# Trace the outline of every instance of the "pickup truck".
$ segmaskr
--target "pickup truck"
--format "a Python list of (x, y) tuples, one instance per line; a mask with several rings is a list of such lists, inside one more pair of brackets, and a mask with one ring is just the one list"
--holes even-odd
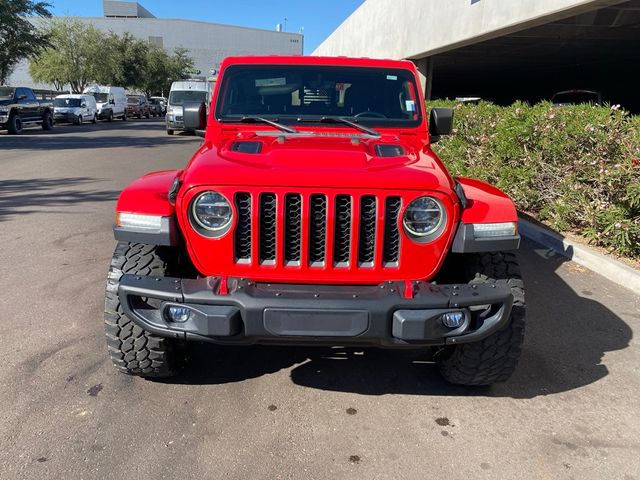
[[(427, 350), (444, 378), (451, 383), (474, 386), (506, 381), (514, 371), (523, 345), (525, 318), (524, 287), (515, 250), (519, 248), (518, 217), (512, 200), (501, 191), (485, 182), (451, 175), (431, 147), (441, 136), (452, 134), (453, 110), (440, 108), (426, 109), (417, 68), (411, 62), (371, 59), (275, 56), (226, 58), (210, 106), (182, 104), (183, 125), (201, 135), (204, 141), (184, 168), (149, 173), (124, 189), (117, 203), (114, 234), (117, 241), (107, 279), (104, 319), (108, 349), (114, 366), (125, 374), (162, 378), (180, 372), (191, 342), (209, 342), (221, 345), (313, 345)], [(213, 362), (207, 368), (234, 370), (234, 365)]]
[(9, 134), (20, 134), (25, 126), (36, 124), (41, 125), (43, 130), (50, 130), (54, 127), (53, 114), (53, 101), (41, 101), (37, 99), (32, 89), (24, 87), (12, 87), (2, 86), (0, 89), (0, 130), (8, 130)]

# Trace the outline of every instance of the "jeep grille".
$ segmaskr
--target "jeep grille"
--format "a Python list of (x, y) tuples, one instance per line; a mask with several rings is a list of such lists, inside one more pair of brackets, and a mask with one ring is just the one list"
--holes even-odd
[[(251, 264), (256, 253), (259, 265), (272, 266), (278, 261), (287, 266), (301, 266), (341, 269), (387, 267), (399, 267), (401, 241), (398, 226), (402, 201), (399, 196), (390, 196), (331, 194), (274, 193), (268, 192), (257, 194), (237, 192), (234, 199), (238, 218), (234, 232), (234, 250), (235, 262), (241, 264)], [(376, 259), (376, 251), (381, 251), (382, 255)]]

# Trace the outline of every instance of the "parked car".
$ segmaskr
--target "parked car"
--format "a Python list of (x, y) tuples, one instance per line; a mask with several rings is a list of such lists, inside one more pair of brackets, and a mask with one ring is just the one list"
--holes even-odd
[[(524, 333), (524, 289), (515, 251), (519, 245), (515, 204), (499, 189), (477, 180), (451, 176), (430, 145), (452, 131), (453, 109), (438, 108), (426, 110), (417, 69), (411, 61), (276, 56), (227, 58), (221, 68), (202, 145), (184, 168), (151, 173), (133, 182), (121, 193), (116, 209), (115, 237), (117, 242), (107, 279), (105, 318), (108, 349), (115, 367), (123, 373), (158, 378), (177, 372), (190, 340), (227, 345), (269, 344), (314, 345), (431, 349), (442, 376), (454, 384), (483, 385), (504, 381), (513, 373), (521, 351)], [(184, 128), (197, 130), (203, 127), (202, 106), (185, 110)], [(217, 363), (215, 369), (234, 369), (233, 365)]]
[(193, 130), (185, 128), (183, 116), (183, 107), (185, 102), (190, 103), (190, 102), (199, 103), (203, 102), (208, 103), (211, 88), (209, 82), (196, 80), (181, 81), (173, 82), (169, 96), (167, 107), (166, 124), (167, 134), (173, 135), (175, 131), (188, 131), (193, 132)]
[(98, 118), (110, 122), (115, 118), (120, 118), (125, 122), (127, 119), (127, 101), (125, 89), (121, 87), (107, 86), (90, 86), (85, 89), (83, 93), (91, 95), (95, 98), (97, 106)]
[(141, 95), (127, 95), (127, 115), (130, 117), (136, 117), (140, 119), (144, 116), (149, 119), (151, 115), (151, 111), (150, 106), (145, 96)]
[(164, 107), (160, 100), (157, 98), (153, 98), (153, 97), (149, 99), (149, 105), (151, 113), (151, 115), (155, 117), (158, 116), (163, 116), (164, 114)]
[(67, 122), (81, 125), (86, 121), (91, 122), (95, 124), (97, 119), (97, 105), (94, 97), (90, 95), (68, 94), (70, 95), (59, 95), (54, 100), (54, 118), (55, 122)]
[(41, 125), (43, 130), (50, 130), (54, 127), (53, 114), (53, 103), (48, 100), (38, 100), (31, 88), (2, 86), (0, 89), (0, 130), (8, 130), (9, 134), (20, 134), (25, 126), (36, 124)]
[(165, 115), (167, 112), (167, 99), (164, 97), (150, 97), (150, 101), (151, 100), (157, 101), (160, 105), (162, 110), (161, 111), (162, 115)]
[(576, 89), (555, 93), (552, 98), (551, 101), (554, 106), (568, 106), (581, 104), (602, 105), (603, 103), (603, 98), (600, 92), (596, 91)]

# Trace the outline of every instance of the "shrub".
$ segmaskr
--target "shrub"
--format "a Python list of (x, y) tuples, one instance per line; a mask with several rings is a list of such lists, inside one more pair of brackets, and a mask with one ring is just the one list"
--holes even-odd
[(481, 179), (499, 187), (513, 198), (519, 210), (529, 213), (559, 231), (571, 231), (584, 236), (592, 243), (624, 256), (640, 259), (640, 116), (633, 116), (615, 107), (600, 107), (585, 105), (557, 108), (546, 102), (535, 105), (516, 103), (509, 107), (501, 107), (485, 102), (478, 105), (464, 105), (452, 102), (433, 102), (433, 106), (452, 106), (455, 110), (454, 135), (443, 139), (433, 146), (453, 174)]

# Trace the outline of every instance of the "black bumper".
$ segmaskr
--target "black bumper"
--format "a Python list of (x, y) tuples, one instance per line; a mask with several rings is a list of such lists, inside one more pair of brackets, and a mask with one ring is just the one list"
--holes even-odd
[[(228, 279), (228, 293), (219, 295), (221, 279), (213, 277), (195, 280), (166, 277), (162, 278), (128, 275), (122, 275), (118, 293), (125, 314), (144, 329), (162, 336), (187, 340), (198, 340), (226, 344), (292, 344), (371, 345), (389, 347), (404, 347), (455, 344), (479, 341), (506, 326), (509, 320), (513, 298), (507, 285), (435, 285), (423, 282), (411, 282), (411, 298), (405, 298), (407, 287), (404, 282), (390, 282), (374, 286), (357, 286), (258, 284), (242, 279)], [(191, 317), (186, 323), (176, 323), (168, 320), (167, 309), (171, 305), (188, 306), (192, 311)], [(464, 312), (464, 324), (458, 328), (446, 328), (441, 320), (443, 313)]]
[(57, 122), (65, 122), (74, 123), (78, 120), (78, 116), (74, 114), (66, 113), (62, 114), (54, 114), (54, 121)]

